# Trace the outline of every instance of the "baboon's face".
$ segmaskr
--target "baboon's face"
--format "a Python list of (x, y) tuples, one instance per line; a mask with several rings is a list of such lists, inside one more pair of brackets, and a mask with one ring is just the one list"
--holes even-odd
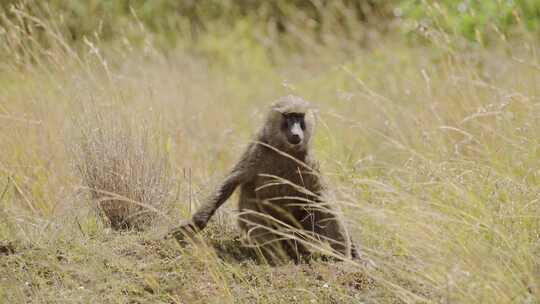
[(279, 149), (294, 151), (303, 151), (307, 149), (311, 137), (313, 133), (315, 118), (313, 110), (308, 102), (299, 97), (290, 95), (281, 98), (271, 106), (267, 119), (263, 129), (262, 138), (268, 143)]
[(282, 113), (281, 131), (285, 136), (289, 144), (293, 146), (300, 145), (304, 143), (305, 136), (304, 133), (306, 131), (305, 114), (303, 113)]

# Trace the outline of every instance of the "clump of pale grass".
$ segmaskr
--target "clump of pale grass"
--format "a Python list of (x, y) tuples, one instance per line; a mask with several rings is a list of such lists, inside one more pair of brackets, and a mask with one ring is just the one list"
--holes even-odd
[(129, 120), (110, 113), (100, 113), (93, 111), (87, 111), (76, 120), (76, 128), (79, 130), (75, 145), (75, 165), (82, 178), (83, 187), (90, 191), (92, 201), (96, 203), (97, 208), (113, 229), (140, 229), (148, 224), (165, 210), (171, 184), (171, 172), (168, 154), (165, 148), (160, 145), (159, 133), (152, 130), (148, 123), (140, 120)]

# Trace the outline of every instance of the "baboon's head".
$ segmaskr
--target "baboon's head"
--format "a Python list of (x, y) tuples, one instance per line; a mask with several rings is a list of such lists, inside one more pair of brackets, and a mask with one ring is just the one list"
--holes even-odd
[(315, 119), (312, 107), (310, 103), (299, 97), (290, 95), (281, 98), (272, 104), (264, 129), (263, 134), (264, 139), (270, 144), (285, 151), (290, 150), (302, 151), (306, 149), (313, 133)]

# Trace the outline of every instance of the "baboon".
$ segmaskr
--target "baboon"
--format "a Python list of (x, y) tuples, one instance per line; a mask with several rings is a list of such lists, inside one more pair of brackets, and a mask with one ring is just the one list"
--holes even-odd
[(239, 214), (239, 226), (245, 232), (247, 241), (260, 252), (265, 259), (275, 260), (292, 259), (296, 261), (309, 256), (312, 252), (315, 244), (328, 243), (332, 249), (346, 257), (357, 257), (357, 252), (346, 232), (341, 221), (329, 205), (323, 202), (325, 187), (320, 176), (318, 164), (310, 155), (310, 141), (314, 131), (315, 115), (309, 103), (300, 97), (287, 96), (279, 99), (271, 105), (264, 124), (253, 142), (249, 145), (238, 162), (217, 189), (195, 213), (190, 221), (185, 222), (171, 232), (177, 239), (181, 239), (186, 235), (202, 230), (219, 207), (232, 195), (236, 188), (240, 185)]

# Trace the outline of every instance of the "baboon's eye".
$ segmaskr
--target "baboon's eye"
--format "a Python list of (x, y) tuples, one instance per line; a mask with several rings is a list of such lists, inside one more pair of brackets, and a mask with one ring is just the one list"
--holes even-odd
[(306, 126), (305, 125), (305, 114), (303, 113), (290, 113), (288, 116), (289, 120), (291, 120), (295, 123), (299, 123), (302, 130), (305, 130)]
[(305, 130), (306, 126), (305, 125), (305, 121), (303, 117), (300, 119), (300, 125), (302, 130)]
[(284, 129), (288, 129), (292, 127), (295, 123), (299, 123), (302, 130), (305, 130), (306, 126), (305, 125), (305, 119), (304, 121), (305, 114), (303, 113), (282, 113), (283, 120), (282, 124), (282, 128)]
[(287, 114), (282, 114), (283, 118), (281, 127), (282, 127), (283, 130), (288, 129), (289, 125), (289, 120), (287, 116)]

